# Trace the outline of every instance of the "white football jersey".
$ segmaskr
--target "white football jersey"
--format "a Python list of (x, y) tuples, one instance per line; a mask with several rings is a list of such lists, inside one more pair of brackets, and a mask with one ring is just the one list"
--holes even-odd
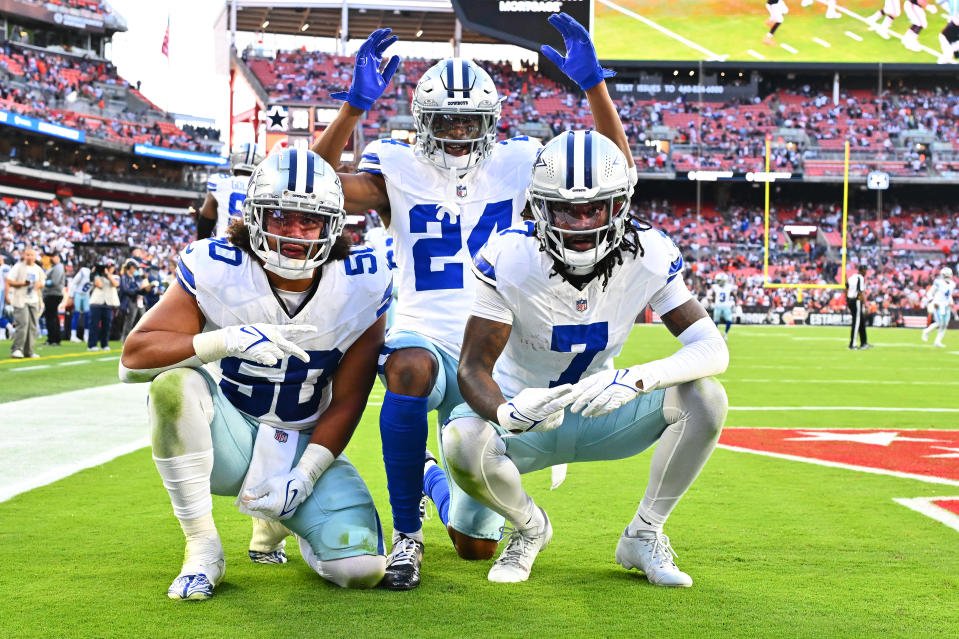
[[(478, 279), (494, 287), (512, 314), (512, 330), (504, 350), (495, 365), (494, 378), (506, 396), (511, 397), (529, 387), (551, 387), (566, 383), (574, 383), (586, 376), (613, 367), (613, 358), (620, 353), (638, 316), (649, 303), (660, 316), (692, 298), (682, 279), (683, 261), (678, 249), (669, 238), (654, 229), (638, 231), (645, 255), (624, 253), (624, 263), (616, 267), (604, 291), (602, 276), (595, 278), (581, 291), (553, 272), (553, 259), (541, 249), (531, 221), (496, 235), (476, 256), (473, 270)], [(483, 316), (482, 310), (474, 309), (474, 314)], [(502, 318), (486, 317), (496, 322)]]
[(951, 308), (953, 303), (953, 294), (956, 288), (956, 283), (952, 278), (936, 277), (933, 282), (930, 294), (932, 299), (932, 303), (936, 308), (941, 309)]
[(730, 281), (723, 285), (713, 284), (711, 288), (713, 308), (724, 309), (733, 309), (735, 301), (735, 292), (736, 288)]
[(214, 174), (209, 177), (207, 187), (209, 193), (213, 196), (217, 203), (217, 218), (214, 229), (214, 237), (224, 236), (231, 219), (243, 217), (243, 204), (246, 198), (249, 176), (237, 176), (222, 174)]
[(297, 342), (311, 356), (308, 364), (289, 355), (273, 367), (230, 357), (206, 365), (226, 397), (237, 409), (255, 419), (274, 427), (301, 430), (312, 427), (331, 400), (332, 376), (345, 352), (387, 309), (391, 301), (392, 277), (382, 257), (368, 247), (355, 247), (347, 259), (325, 263), (315, 289), (305, 297), (294, 312), (288, 312), (268, 282), (265, 271), (254, 258), (222, 239), (197, 240), (181, 252), (176, 274), (180, 286), (195, 297), (205, 319), (204, 332), (228, 326), (257, 323), (313, 325), (319, 329), (315, 335)]
[(491, 154), (483, 163), (460, 179), (442, 171), (418, 156), (409, 145), (390, 139), (375, 140), (364, 150), (358, 170), (384, 176), (391, 208), (390, 233), (394, 239), (393, 252), (398, 300), (392, 331), (410, 330), (424, 335), (455, 358), (459, 357), (463, 333), (473, 300), (475, 281), (469, 271), (472, 258), (496, 230), (503, 230), (520, 221), (533, 166), (540, 144), (523, 136), (494, 143)]

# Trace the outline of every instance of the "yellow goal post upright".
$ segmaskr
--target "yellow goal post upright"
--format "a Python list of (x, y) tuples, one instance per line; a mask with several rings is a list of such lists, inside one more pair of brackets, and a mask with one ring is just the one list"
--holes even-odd
[[(770, 173), (771, 147), (770, 140), (767, 136), (765, 143), (765, 172), (762, 180), (765, 184), (764, 191), (764, 251), (763, 274), (763, 287), (773, 289), (796, 289), (798, 302), (802, 302), (803, 290), (818, 289), (844, 289), (846, 278), (848, 223), (848, 198), (850, 147), (848, 139), (844, 142), (843, 179), (842, 225), (841, 240), (841, 260), (840, 281), (832, 284), (806, 283), (776, 283), (770, 282), (769, 273), (769, 253), (770, 191), (770, 185), (775, 179), (774, 174)], [(758, 178), (754, 175), (754, 181)]]

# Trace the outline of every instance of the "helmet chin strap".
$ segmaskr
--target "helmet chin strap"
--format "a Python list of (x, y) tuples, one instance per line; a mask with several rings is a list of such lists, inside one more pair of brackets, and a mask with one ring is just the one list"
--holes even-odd
[[(295, 269), (278, 265), (269, 260), (264, 260), (263, 265), (264, 269), (286, 279), (293, 280), (299, 280), (312, 279), (316, 269), (311, 269), (307, 270), (301, 269)], [(278, 255), (281, 260), (284, 258), (272, 251), (270, 252)]]
[(573, 266), (568, 264), (564, 264), (566, 271), (571, 275), (578, 277), (584, 277), (593, 273), (596, 268), (595, 264), (587, 266)]

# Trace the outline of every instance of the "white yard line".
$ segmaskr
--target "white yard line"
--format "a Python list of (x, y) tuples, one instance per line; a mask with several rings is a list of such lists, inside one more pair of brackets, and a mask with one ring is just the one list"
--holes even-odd
[(933, 503), (935, 501), (959, 499), (959, 496), (947, 496), (942, 497), (908, 498), (893, 498), (893, 501), (933, 519), (955, 530), (959, 531), (959, 516)]
[(792, 54), (798, 54), (798, 50), (795, 48), (785, 43), (781, 43), (780, 45), (783, 49)]
[(747, 54), (755, 58), (760, 60), (764, 60), (767, 59), (763, 55), (756, 51), (752, 49), (747, 49)]
[(818, 37), (814, 37), (813, 36), (812, 41), (826, 48), (831, 48), (831, 44), (829, 42)]
[(920, 381), (914, 380), (880, 380), (858, 379), (797, 379), (775, 378), (740, 378), (723, 374), (722, 379), (730, 381), (750, 383), (760, 383), (797, 384), (808, 383), (820, 385), (839, 384), (868, 385), (890, 385), (897, 386), (904, 385), (927, 386), (959, 386), (959, 381), (951, 380)]
[(844, 33), (846, 36), (858, 42), (862, 42), (863, 38), (857, 34), (853, 32), (846, 30)]
[(955, 413), (959, 413), (959, 408), (910, 407), (887, 407), (865, 406), (730, 406), (728, 411), (761, 412), (784, 412), (801, 411), (805, 412), (832, 411), (881, 412)]
[(729, 57), (728, 55), (718, 54), (696, 43), (645, 17), (608, 0), (598, 0), (598, 2), (633, 19), (638, 21), (655, 30), (677, 41), (686, 46), (702, 53), (711, 61), (724, 61)]
[(105, 463), (119, 456), (147, 446), (149, 442), (146, 407), (147, 385), (115, 384), (0, 404), (0, 502), (27, 491), (56, 481), (87, 468)]
[(873, 474), (884, 475), (930, 483), (959, 486), (959, 481), (932, 476), (921, 475), (890, 470), (873, 468), (791, 455), (751, 449), (723, 444), (718, 444), (718, 448), (739, 452), (747, 453), (823, 466), (851, 470)]
[(38, 365), (19, 367), (8, 369), (11, 372), (19, 372), (44, 369), (52, 367), (50, 364), (41, 364)]

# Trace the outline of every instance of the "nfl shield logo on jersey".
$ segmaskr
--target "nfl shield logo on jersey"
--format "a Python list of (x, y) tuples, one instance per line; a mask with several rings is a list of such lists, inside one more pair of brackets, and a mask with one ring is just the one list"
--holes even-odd
[(288, 440), (288, 433), (284, 431), (280, 430), (276, 430), (274, 434), (274, 438), (280, 443), (286, 443)]
[(456, 194), (458, 198), (465, 198), (467, 195), (467, 189), (466, 185), (462, 184), (457, 184), (456, 189)]
[(588, 303), (586, 298), (576, 299), (576, 310), (579, 312), (585, 312), (588, 307)]

